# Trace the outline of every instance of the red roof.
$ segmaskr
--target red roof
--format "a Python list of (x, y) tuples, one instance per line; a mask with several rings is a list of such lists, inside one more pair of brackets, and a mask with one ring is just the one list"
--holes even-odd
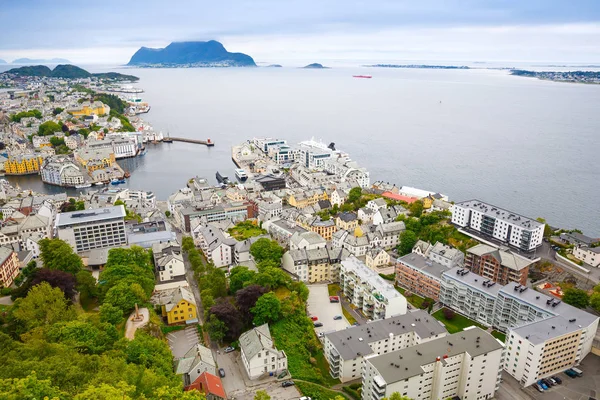
[(383, 193), (382, 192), (382, 196), (388, 198), (392, 200), (400, 201), (404, 201), (410, 204), (420, 199), (414, 197), (404, 196), (387, 191)]
[(226, 399), (227, 398), (220, 378), (207, 372), (203, 372), (194, 382), (185, 389), (198, 389), (198, 390), (208, 394), (209, 393), (220, 398)]

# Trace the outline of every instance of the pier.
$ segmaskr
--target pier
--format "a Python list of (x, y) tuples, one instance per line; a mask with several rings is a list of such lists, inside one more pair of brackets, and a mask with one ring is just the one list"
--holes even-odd
[(182, 142), (200, 144), (205, 145), (208, 147), (212, 147), (214, 146), (214, 142), (210, 139), (204, 140), (191, 139), (187, 138), (175, 137), (164, 137), (162, 141), (167, 143), (176, 141), (178, 142)]

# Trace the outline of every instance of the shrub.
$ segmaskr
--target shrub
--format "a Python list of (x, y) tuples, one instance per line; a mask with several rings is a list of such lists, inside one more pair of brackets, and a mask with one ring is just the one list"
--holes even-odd
[(446, 308), (444, 308), (443, 311), (444, 318), (448, 319), (446, 320), (450, 320), (454, 319), (454, 318), (456, 314), (453, 310)]

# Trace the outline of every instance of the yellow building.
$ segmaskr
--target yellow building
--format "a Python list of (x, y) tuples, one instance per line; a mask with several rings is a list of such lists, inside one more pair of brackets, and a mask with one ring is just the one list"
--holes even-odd
[(75, 160), (86, 168), (89, 173), (97, 170), (111, 167), (116, 161), (114, 153), (111, 149), (102, 148), (102, 149), (91, 150), (87, 150), (83, 149), (75, 152)]
[(17, 175), (32, 174), (39, 173), (41, 167), (43, 162), (43, 157), (39, 155), (30, 154), (28, 155), (20, 155), (13, 157), (9, 157), (5, 163), (5, 167), (6, 175)]
[(434, 198), (430, 195), (421, 199), (423, 203), (423, 208), (426, 209), (430, 209), (432, 206)]
[(11, 248), (5, 247), (0, 247), (0, 287), (10, 287), (15, 279), (19, 274), (19, 260), (17, 254)]
[(344, 212), (339, 214), (335, 221), (337, 228), (349, 231), (353, 231), (358, 225), (358, 218), (356, 214), (349, 212)]
[(288, 200), (288, 204), (296, 208), (300, 209), (317, 204), (320, 200), (328, 200), (329, 198), (325, 191), (317, 190), (310, 190), (297, 193), (293, 194), (289, 196)]
[(317, 233), (325, 239), (329, 241), (332, 240), (333, 234), (338, 230), (333, 220), (324, 221), (319, 218), (315, 218), (306, 228), (313, 232)]
[(187, 289), (180, 286), (166, 304), (162, 305), (162, 316), (167, 318), (167, 322), (169, 325), (185, 323), (198, 323), (197, 311), (197, 307), (192, 293)]
[(76, 117), (88, 116), (93, 115), (108, 115), (110, 112), (110, 107), (106, 105), (99, 101), (96, 101), (92, 103), (88, 102), (84, 102), (77, 107), (69, 109), (66, 109), (68, 113)]

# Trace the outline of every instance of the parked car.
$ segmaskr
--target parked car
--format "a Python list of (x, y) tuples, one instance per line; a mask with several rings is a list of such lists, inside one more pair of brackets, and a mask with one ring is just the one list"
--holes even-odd
[(545, 390), (549, 389), (548, 388), (548, 386), (541, 380), (540, 380), (536, 383), (539, 385)]
[(222, 378), (225, 377), (225, 370), (223, 368), (219, 368), (218, 372), (220, 377)]
[(551, 387), (555, 385), (556, 384), (554, 384), (549, 380), (551, 379), (545, 378), (541, 380), (549, 387)]
[(351, 325), (354, 326), (359, 326), (360, 325), (359, 322), (355, 322)]
[(335, 320), (341, 320), (342, 318), (342, 316), (341, 315), (337, 315), (332, 318)]
[(329, 297), (330, 303), (339, 303), (340, 301), (340, 300), (339, 296), (331, 296)]
[(556, 380), (552, 377), (548, 377), (550, 378), (546, 378), (552, 383), (553, 386), (558, 384)]
[(565, 374), (573, 379), (577, 377), (577, 374), (571, 369), (567, 369), (569, 370), (564, 371)]
[(316, 316), (312, 316), (309, 318), (313, 321), (317, 321), (318, 319), (318, 317)]
[(295, 383), (293, 381), (289, 380), (282, 382), (282, 387), (289, 387), (294, 385)]
[(575, 376), (581, 377), (583, 375), (583, 371), (577, 368), (574, 367), (570, 369), (577, 375)]
[(557, 376), (554, 376), (553, 378), (559, 385), (562, 384), (562, 379)]
[(315, 322), (313, 323), (314, 327), (321, 327), (324, 325), (320, 322)]
[(543, 392), (544, 391), (542, 387), (538, 384), (536, 382), (535, 385), (534, 385), (536, 389), (540, 392)]
[(235, 348), (231, 346), (228, 347), (224, 349), (224, 353), (229, 353), (235, 351)]
[(324, 337), (324, 332), (319, 332), (317, 336), (320, 337), (318, 338)]
[(299, 399), (300, 400), (312, 400), (310, 397), (304, 396)]

